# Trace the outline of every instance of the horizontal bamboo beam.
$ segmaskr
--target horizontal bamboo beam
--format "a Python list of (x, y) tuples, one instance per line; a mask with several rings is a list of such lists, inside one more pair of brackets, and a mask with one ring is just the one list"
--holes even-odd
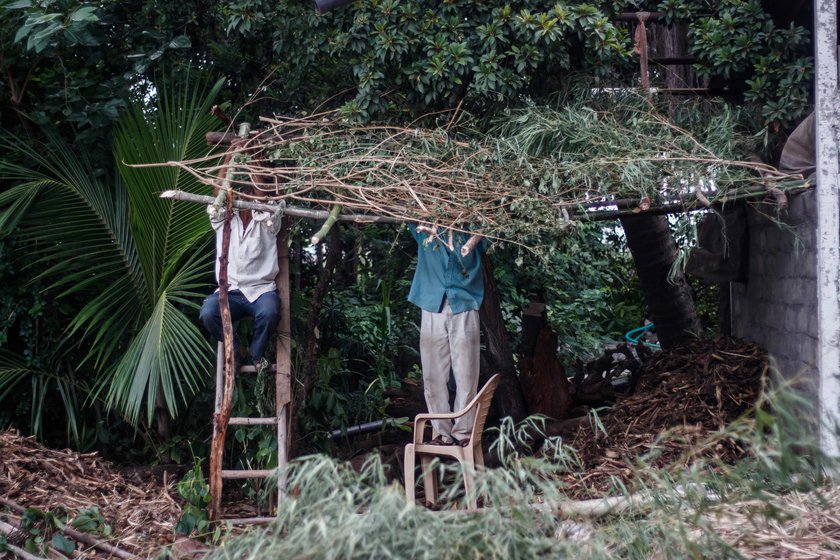
[[(645, 214), (654, 215), (673, 214), (703, 210), (708, 208), (696, 199), (692, 198), (683, 202), (676, 202), (654, 206), (644, 210), (625, 208), (617, 210), (594, 210), (572, 214), (573, 219), (595, 221), (613, 220), (625, 215), (636, 215)], [(773, 196), (773, 192), (769, 194), (765, 187), (744, 190), (710, 201), (712, 207), (719, 207), (725, 204), (743, 200), (753, 199), (759, 197)], [(806, 191), (814, 187), (809, 185), (802, 187), (796, 187), (784, 191), (784, 193), (793, 194)], [(601, 206), (607, 206), (614, 203), (604, 202)], [(774, 196), (777, 205), (779, 200)]]
[[(396, 224), (405, 222), (403, 220), (387, 216), (377, 216), (365, 214), (340, 214), (337, 219), (341, 221), (359, 223), (377, 223)], [(169, 190), (161, 193), (160, 198), (212, 205), (215, 200), (212, 196), (198, 195), (177, 190)], [(319, 210), (314, 210), (291, 206), (285, 206), (284, 215), (319, 220), (325, 220), (330, 216), (330, 212)], [(272, 212), (278, 211), (278, 205), (274, 205), (237, 199), (232, 202), (235, 208)]]
[(262, 418), (252, 417), (231, 417), (228, 423), (231, 425), (238, 425), (255, 426), (259, 425), (268, 426), (275, 426), (279, 421), (277, 417), (266, 417)]
[[(640, 203), (635, 199), (620, 199), (612, 201), (602, 201), (592, 202), (585, 205), (561, 205), (568, 212), (573, 220), (602, 221), (616, 219), (623, 215), (648, 214), (655, 215), (672, 214), (702, 210), (707, 207), (699, 202), (693, 193), (681, 201), (671, 201), (652, 205), (645, 209), (633, 208)], [(717, 199), (711, 200), (711, 204), (716, 207), (723, 204), (768, 195), (768, 189), (764, 184), (735, 190)], [(337, 220), (358, 223), (376, 223), (399, 224), (407, 220), (386, 216), (376, 216), (365, 214), (339, 214)], [(172, 190), (160, 194), (161, 198), (208, 204), (214, 203), (213, 197)], [(283, 212), (287, 215), (325, 221), (331, 212), (287, 206)], [(241, 200), (233, 200), (233, 207), (274, 212), (279, 206)], [(774, 188), (789, 195), (808, 190), (814, 186), (807, 185), (782, 189)], [(598, 210), (597, 207), (617, 206), (618, 210)]]
[(245, 479), (264, 478), (268, 478), (277, 474), (277, 469), (263, 469), (261, 470), (222, 470), (222, 478), (231, 479)]

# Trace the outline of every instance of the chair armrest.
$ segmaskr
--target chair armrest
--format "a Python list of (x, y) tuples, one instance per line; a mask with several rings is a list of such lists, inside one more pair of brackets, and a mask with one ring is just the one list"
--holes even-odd
[[(423, 443), (423, 438), (427, 421), (427, 419), (421, 418), (415, 418), (413, 433), (413, 442), (416, 446)], [(421, 415), (417, 415), (418, 417)]]
[(414, 435), (413, 440), (414, 444), (419, 444), (423, 443), (423, 435), (426, 423), (431, 420), (444, 419), (456, 419), (468, 413), (472, 408), (470, 407), (458, 412), (452, 413), (438, 413), (434, 414), (430, 413), (423, 413), (415, 415), (414, 424)]
[(453, 420), (465, 415), (473, 409), (471, 408), (467, 408), (458, 412), (448, 413), (423, 413), (415, 415), (415, 421), (420, 420), (452, 419)]

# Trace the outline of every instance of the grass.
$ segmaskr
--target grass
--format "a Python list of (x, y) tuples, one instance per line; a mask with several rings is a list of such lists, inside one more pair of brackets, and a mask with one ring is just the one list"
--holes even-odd
[[(840, 501), (840, 490), (823, 477), (825, 470), (834, 466), (819, 451), (812, 424), (802, 418), (813, 418), (806, 399), (784, 384), (765, 392), (753, 411), (720, 432), (709, 434), (707, 446), (723, 438), (734, 439), (747, 449), (746, 457), (732, 466), (707, 457), (676, 471), (646, 469), (644, 457), (634, 466), (636, 500), (629, 506), (598, 517), (572, 514), (560, 477), (576, 470), (575, 452), (557, 440), (547, 439), (537, 457), (522, 452), (522, 436), (512, 425), (502, 425), (493, 444), (503, 465), (478, 474), (486, 506), (474, 512), (463, 511), (457, 483), (447, 485), (438, 510), (406, 506), (402, 484), (389, 481), (386, 468), (374, 457), (358, 472), (325, 456), (309, 456), (293, 463), (288, 470), (289, 487), (295, 496), (281, 503), (276, 523), (228, 540), (210, 555), (211, 559), (314, 558), (337, 559), (386, 558), (438, 559), (599, 558), (702, 558), (787, 557), (794, 552), (832, 557), (840, 548), (840, 522), (832, 515)], [(460, 476), (452, 466), (436, 465), (449, 478)], [(628, 495), (622, 483), (616, 482), (616, 496)]]

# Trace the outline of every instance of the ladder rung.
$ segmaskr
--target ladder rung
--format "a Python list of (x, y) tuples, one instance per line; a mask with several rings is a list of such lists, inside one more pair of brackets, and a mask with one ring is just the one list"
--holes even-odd
[(222, 477), (231, 479), (267, 478), (276, 474), (276, 469), (252, 470), (246, 470), (222, 470)]
[[(254, 365), (250, 364), (245, 364), (240, 367), (239, 372), (244, 373), (256, 373), (256, 369)], [(276, 366), (270, 363), (268, 372), (272, 373), (276, 373)]]
[(239, 417), (231, 417), (229, 420), (229, 425), (276, 425), (280, 420), (276, 417)]
[(269, 524), (273, 522), (277, 521), (277, 517), (254, 517), (250, 518), (222, 518), (221, 522), (228, 522), (234, 525), (241, 524)]

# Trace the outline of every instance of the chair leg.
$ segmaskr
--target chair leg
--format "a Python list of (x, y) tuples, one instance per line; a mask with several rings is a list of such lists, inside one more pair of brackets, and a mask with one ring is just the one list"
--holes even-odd
[(475, 481), (474, 477), (475, 473), (475, 465), (473, 461), (472, 450), (467, 448), (464, 459), (461, 463), (463, 470), (464, 481), (466, 498), (469, 509), (473, 510), (477, 509), (477, 500), (475, 490)]
[[(483, 450), (481, 446), (481, 442), (479, 441), (475, 443), (474, 453), (476, 473), (484, 470), (484, 463)], [(482, 493), (481, 498), (487, 503), (487, 497), (486, 493)]]
[(484, 462), (483, 451), (480, 440), (479, 442), (475, 442), (474, 453), (476, 469), (479, 470), (484, 468)]
[(404, 473), (406, 496), (406, 500), (408, 505), (413, 507), (415, 504), (415, 455), (414, 444), (408, 444), (405, 446), (404, 467)]
[(425, 498), (426, 502), (434, 505), (437, 501), (437, 479), (436, 474), (431, 467), (431, 461), (428, 455), (421, 455), (421, 466), (424, 483)]

